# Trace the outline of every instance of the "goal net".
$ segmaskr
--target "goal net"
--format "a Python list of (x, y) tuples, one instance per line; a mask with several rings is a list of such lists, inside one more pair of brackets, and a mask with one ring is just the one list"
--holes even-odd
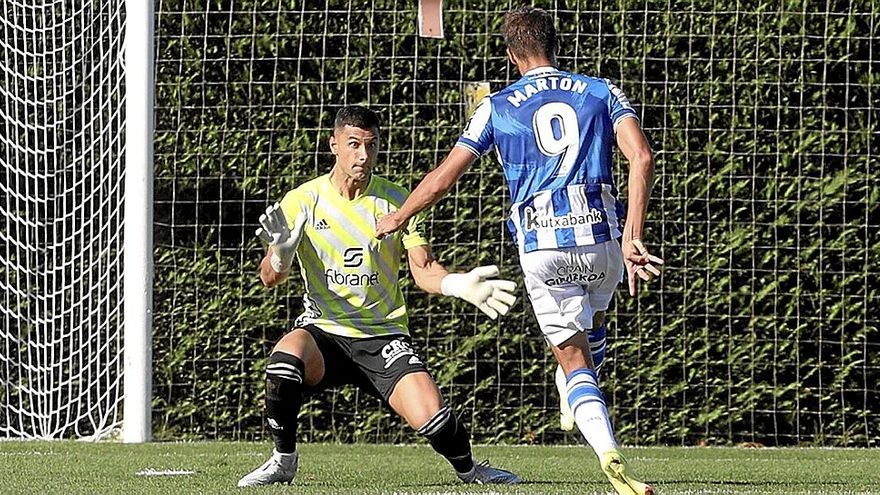
[(121, 2), (4, 2), (0, 14), (0, 238), (0, 438), (102, 437), (118, 426), (121, 420), (122, 320), (122, 230), (124, 123), (122, 77), (123, 11)]

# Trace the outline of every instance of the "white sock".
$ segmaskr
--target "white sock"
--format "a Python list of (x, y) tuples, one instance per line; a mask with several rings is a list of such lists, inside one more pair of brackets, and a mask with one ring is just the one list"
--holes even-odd
[(603, 394), (599, 388), (595, 372), (587, 368), (582, 368), (574, 371), (567, 376), (567, 392), (568, 402), (574, 414), (576, 424), (587, 441), (599, 457), (611, 450), (616, 450), (618, 446), (616, 442), (608, 415)]

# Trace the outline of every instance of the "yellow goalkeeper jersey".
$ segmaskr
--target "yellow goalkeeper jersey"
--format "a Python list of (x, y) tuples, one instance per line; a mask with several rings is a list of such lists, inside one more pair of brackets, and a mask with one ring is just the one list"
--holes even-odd
[(286, 194), (280, 204), (292, 231), (301, 229), (302, 234), (296, 251), (305, 288), (304, 301), (305, 311), (297, 320), (297, 326), (313, 324), (330, 333), (349, 337), (360, 338), (392, 334), (409, 334), (407, 309), (399, 283), (400, 262), (405, 249), (428, 244), (421, 232), (422, 216), (415, 216), (405, 228), (381, 240), (375, 238), (376, 219), (398, 209), (407, 196), (406, 190), (387, 180), (373, 175), (362, 195), (352, 201), (344, 197), (333, 187), (327, 174), (303, 184)]

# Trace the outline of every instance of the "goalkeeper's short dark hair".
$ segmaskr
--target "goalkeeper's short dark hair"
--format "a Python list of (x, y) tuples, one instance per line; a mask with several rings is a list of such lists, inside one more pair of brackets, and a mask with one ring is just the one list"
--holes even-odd
[(553, 16), (541, 8), (523, 7), (508, 11), (505, 15), (501, 31), (506, 45), (514, 55), (525, 57), (543, 56), (554, 61), (558, 47), (557, 36)]
[(360, 105), (350, 105), (340, 108), (336, 115), (334, 123), (334, 131), (342, 128), (347, 125), (364, 129), (370, 129), (374, 130), (378, 133), (380, 130), (379, 118), (377, 114), (368, 108)]

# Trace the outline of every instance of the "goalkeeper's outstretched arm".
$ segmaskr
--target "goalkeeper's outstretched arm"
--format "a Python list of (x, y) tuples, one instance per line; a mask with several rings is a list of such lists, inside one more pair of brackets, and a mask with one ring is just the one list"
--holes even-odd
[(517, 299), (513, 292), (517, 289), (514, 282), (496, 278), (501, 274), (495, 265), (478, 267), (466, 273), (450, 273), (434, 258), (427, 244), (407, 249), (409, 267), (417, 285), (423, 290), (429, 293), (458, 297), (474, 305), (492, 319), (507, 313)]
[(409, 267), (417, 286), (424, 291), (431, 294), (441, 294), (442, 279), (448, 275), (446, 268), (438, 261), (434, 257), (429, 245), (421, 245), (407, 249), (407, 255)]

